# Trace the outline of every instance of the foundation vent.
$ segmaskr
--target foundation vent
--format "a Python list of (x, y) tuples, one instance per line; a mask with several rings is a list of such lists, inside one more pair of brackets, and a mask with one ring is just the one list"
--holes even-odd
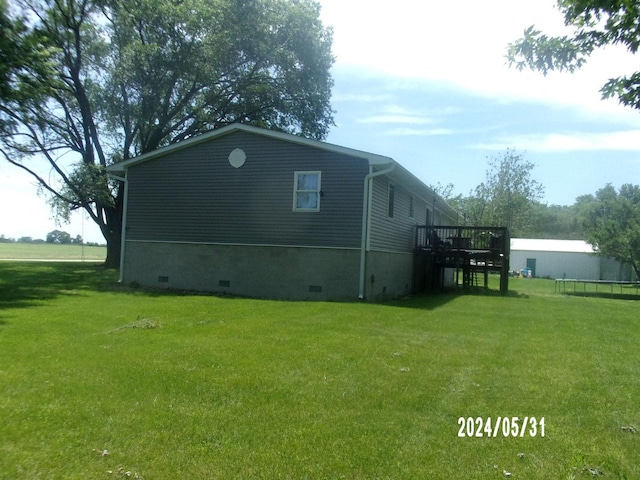
[(220, 287), (230, 287), (230, 281), (228, 280), (219, 280), (218, 285)]
[(310, 285), (309, 288), (309, 292), (312, 293), (321, 293), (322, 291), (322, 286), (314, 285)]
[(158, 276), (158, 282), (161, 283), (168, 283), (169, 281), (169, 277), (167, 276)]

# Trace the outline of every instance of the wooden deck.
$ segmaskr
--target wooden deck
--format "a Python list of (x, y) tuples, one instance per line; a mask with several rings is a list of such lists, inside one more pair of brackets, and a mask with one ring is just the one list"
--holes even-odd
[(482, 275), (484, 288), (488, 288), (488, 276), (491, 271), (501, 275), (500, 287), (501, 293), (506, 294), (508, 290), (510, 240), (507, 227), (431, 226), (418, 226), (416, 230), (415, 257), (418, 284), (422, 283), (424, 289), (443, 287), (446, 269), (455, 269), (455, 284), (465, 287), (478, 286)]

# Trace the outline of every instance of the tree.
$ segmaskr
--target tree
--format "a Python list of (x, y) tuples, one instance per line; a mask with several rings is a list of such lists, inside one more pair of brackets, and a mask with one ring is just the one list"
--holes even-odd
[(447, 199), (447, 201), (451, 207), (461, 214), (460, 222), (466, 225), (475, 226), (485, 226), (489, 224), (485, 221), (485, 213), (488, 199), (478, 196), (479, 189), (479, 185), (475, 190), (470, 192), (468, 196), (459, 195)]
[(578, 198), (576, 203), (587, 240), (599, 254), (611, 257), (621, 262), (629, 264), (634, 268), (636, 274), (640, 279), (640, 186), (628, 184), (623, 185), (618, 192), (610, 183), (603, 188), (597, 191), (595, 195), (585, 195)]
[(544, 189), (542, 185), (531, 177), (531, 173), (535, 165), (530, 162), (524, 160), (523, 156), (514, 150), (508, 150), (501, 156), (496, 156), (488, 159), (489, 168), (486, 172), (486, 181), (477, 186), (475, 190), (469, 197), (451, 201), (463, 214), (468, 224), (479, 226), (504, 226), (509, 228), (513, 235), (517, 235), (528, 225), (534, 203), (543, 196)]
[(72, 243), (71, 235), (65, 231), (55, 230), (48, 233), (46, 237), (46, 243), (59, 244), (68, 244)]
[[(539, 71), (546, 75), (549, 71), (555, 70), (572, 72), (581, 67), (595, 50), (610, 45), (623, 45), (631, 54), (636, 54), (640, 45), (640, 29), (637, 22), (640, 17), (640, 3), (636, 0), (559, 0), (557, 4), (559, 9), (564, 15), (564, 24), (574, 30), (573, 36), (549, 37), (532, 26), (526, 29), (522, 38), (509, 45), (507, 56), (509, 64), (519, 69), (528, 68)], [(610, 78), (600, 90), (604, 98), (617, 97), (621, 103), (636, 109), (640, 109), (640, 70), (627, 77)]]
[(577, 207), (574, 205), (570, 206), (556, 205), (549, 205), (539, 202), (534, 202), (532, 206), (531, 216), (531, 221), (522, 229), (518, 232), (519, 236), (530, 238), (570, 239), (583, 240), (584, 236), (577, 214)]
[[(40, 42), (41, 38), (37, 33), (28, 31), (25, 20), (20, 16), (11, 16), (7, 0), (0, 0), (0, 101), (18, 98), (22, 94), (34, 93), (48, 66), (46, 60), (51, 51)], [(19, 89), (15, 88), (19, 83), (23, 87)]]
[(430, 185), (430, 187), (437, 195), (441, 197), (445, 200), (453, 199), (453, 193), (455, 186), (451, 182), (446, 185), (442, 185), (439, 181), (436, 185)]
[[(122, 0), (16, 0), (7, 8), (0, 8), (13, 33), (0, 40), (32, 54), (33, 62), (9, 64), (9, 72), (0, 78), (3, 90), (14, 92), (0, 98), (0, 151), (9, 162), (30, 173), (50, 196), (52, 205), (63, 219), (76, 209), (83, 209), (99, 226), (107, 242), (107, 266), (117, 266), (119, 262), (123, 199), (123, 183), (107, 177), (106, 166), (238, 121), (323, 140), (333, 122), (330, 105), (332, 56), (331, 52), (332, 32), (319, 21), (319, 4), (314, 0), (145, 0), (130, 2)], [(45, 159), (52, 174), (41, 175), (32, 160)]]

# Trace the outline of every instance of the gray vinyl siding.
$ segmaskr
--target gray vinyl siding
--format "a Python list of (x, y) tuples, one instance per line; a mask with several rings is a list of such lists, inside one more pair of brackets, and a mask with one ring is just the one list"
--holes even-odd
[[(371, 227), (369, 243), (369, 249), (396, 252), (413, 252), (415, 244), (415, 237), (416, 225), (424, 225), (426, 220), (426, 204), (421, 198), (407, 191), (401, 184), (397, 183), (385, 176), (374, 178), (372, 191), (371, 216)], [(388, 191), (390, 182), (395, 185), (395, 197), (394, 214), (392, 218), (388, 217)], [(410, 200), (413, 196), (413, 217), (410, 216)]]
[[(361, 236), (363, 181), (368, 172), (368, 161), (245, 132), (236, 132), (132, 166), (128, 171), (128, 195), (126, 240), (236, 244), (309, 246), (359, 248)], [(321, 171), (320, 212), (293, 212), (294, 175), (295, 171)], [(240, 168), (233, 168), (228, 161), (229, 152), (237, 148), (243, 149), (247, 156), (246, 163)]]

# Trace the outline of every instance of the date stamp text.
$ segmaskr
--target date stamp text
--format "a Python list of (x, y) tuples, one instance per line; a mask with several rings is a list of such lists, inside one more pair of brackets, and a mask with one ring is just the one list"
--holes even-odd
[(499, 436), (504, 437), (524, 438), (525, 437), (545, 437), (545, 417), (517, 417), (499, 416), (494, 418), (490, 417), (485, 418), (479, 417), (459, 417), (457, 422), (459, 427), (457, 437), (465, 437), (480, 438), (484, 437), (495, 438)]

